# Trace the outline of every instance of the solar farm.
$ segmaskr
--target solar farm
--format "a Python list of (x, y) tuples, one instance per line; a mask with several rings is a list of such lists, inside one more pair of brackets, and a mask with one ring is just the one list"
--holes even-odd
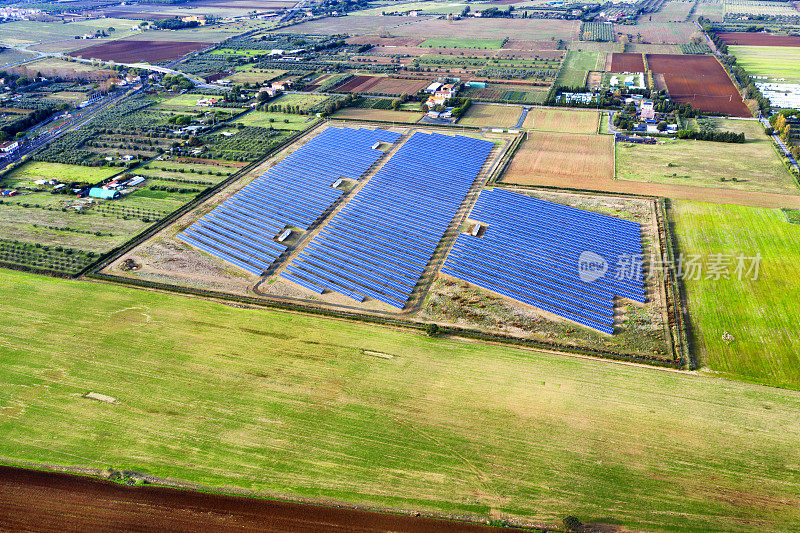
[[(642, 252), (641, 233), (638, 223), (557, 204), (500, 189), (482, 192), (469, 217), (481, 223), (474, 226), (480, 230), (460, 235), (441, 272), (608, 334), (614, 334), (614, 297), (622, 297), (643, 303), (645, 299), (641, 261)], [(585, 257), (592, 257), (604, 267), (603, 275), (596, 279), (581, 279), (579, 267)]]
[(329, 128), (208, 214), (178, 236), (182, 240), (258, 276), (267, 271), (285, 250), (284, 246), (274, 240), (292, 227), (307, 230), (340, 198), (342, 191), (334, 187), (344, 179), (358, 180), (377, 160), (383, 153), (375, 148), (375, 144), (396, 142), (399, 134), (379, 129), (375, 130), (340, 128)]
[[(548, 321), (580, 325), (584, 331), (609, 336), (632, 333), (625, 322), (630, 306), (641, 306), (652, 296), (643, 279), (643, 226), (639, 223), (498, 188), (486, 188), (490, 173), (510, 145), (511, 137), (456, 134), (417, 126), (333, 125), (323, 126), (267, 166), (252, 180), (178, 224), (174, 237), (186, 254), (246, 284), (246, 294), (315, 307), (394, 315), (412, 320), (423, 310), (438, 279), (452, 279), (490, 295), (500, 296), (519, 312), (534, 313)], [(589, 251), (607, 266), (600, 279), (582, 280), (579, 269)], [(622, 273), (620, 258), (631, 258)]]

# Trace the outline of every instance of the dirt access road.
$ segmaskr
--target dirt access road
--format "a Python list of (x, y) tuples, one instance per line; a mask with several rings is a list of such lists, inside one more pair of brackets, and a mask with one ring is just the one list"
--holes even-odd
[(173, 532), (192, 531), (327, 532), (449, 532), (486, 533), (494, 531), (509, 531), (476, 524), (287, 502), (210, 494), (153, 486), (130, 487), (97, 478), (0, 466), (0, 531), (169, 531)]

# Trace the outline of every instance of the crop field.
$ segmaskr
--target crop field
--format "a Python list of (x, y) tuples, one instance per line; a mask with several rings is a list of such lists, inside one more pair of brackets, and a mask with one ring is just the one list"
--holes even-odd
[(191, 52), (206, 48), (214, 44), (208, 42), (186, 41), (145, 41), (117, 40), (91, 46), (70, 52), (70, 56), (77, 57), (99, 59), (124, 63), (137, 63), (142, 61), (153, 63), (177, 59)]
[(254, 126), (263, 128), (267, 128), (271, 127), (276, 129), (293, 130), (304, 130), (315, 124), (317, 120), (313, 117), (289, 113), (275, 112), (253, 111), (235, 120), (235, 123), (241, 123), (247, 126)]
[(407, 94), (412, 95), (417, 93), (425, 88), (429, 85), (429, 81), (423, 80), (400, 79), (376, 76), (356, 76), (333, 89), (338, 92), (346, 92), (370, 94), (384, 95), (398, 95)]
[[(524, 19), (520, 18), (506, 19), (495, 18), (487, 19), (470, 18), (454, 21), (450, 21), (439, 19), (424, 19), (417, 22), (404, 24), (390, 29), (393, 36), (429, 37), (433, 35), (442, 38), (466, 38), (487, 39), (508, 38), (514, 40), (521, 40), (542, 41), (562, 39), (566, 41), (577, 40), (581, 22), (572, 20), (544, 19)], [(391, 17), (379, 17), (374, 27), (384, 26), (389, 28)], [(407, 22), (408, 18), (399, 17), (401, 22)]]
[[(724, 376), (768, 385), (800, 389), (800, 341), (795, 333), (797, 320), (796, 304), (800, 283), (796, 274), (800, 251), (800, 225), (789, 223), (781, 210), (677, 201), (674, 205), (673, 216), (682, 254), (701, 257), (706, 268), (697, 280), (695, 275), (686, 280), (689, 310), (703, 351), (704, 361), (711, 370)], [(747, 273), (753, 262), (747, 260), (742, 281), (734, 271), (739, 259), (732, 259), (729, 279), (708, 277), (708, 267), (716, 253), (726, 257), (752, 257), (761, 254), (757, 278), (753, 280), (753, 272)]]
[[(758, 123), (719, 119), (715, 119), (724, 131), (744, 132), (747, 140), (744, 144), (710, 143), (706, 141), (684, 140), (674, 140), (658, 145), (651, 145), (619, 143), (617, 147), (617, 177), (621, 179), (700, 187), (727, 188), (744, 191), (754, 191), (797, 195), (800, 191), (774, 151), (769, 140)], [(713, 157), (709, 157), (709, 150), (713, 150)]]
[[(634, 530), (709, 531), (750, 531), (754, 522), (767, 529), (800, 525), (800, 492), (791, 469), (800, 440), (798, 392), (658, 370), (425, 335), (396, 329), (300, 314), (238, 308), (209, 301), (104, 284), (58, 280), (2, 270), (0, 284), (6, 302), (0, 309), (3, 343), (0, 355), (1, 455), (12, 460), (132, 470), (208, 486), (392, 508), (496, 518), (522, 517), (553, 530), (568, 513), (587, 523), (608, 523)], [(103, 403), (83, 397), (91, 391), (117, 398), (117, 403)]]
[(790, 2), (760, 1), (762, 0), (724, 0), (724, 11), (726, 15), (762, 15), (782, 17), (798, 17), (800, 15)]
[(703, 111), (726, 114), (742, 117), (751, 117), (750, 111), (742, 101), (738, 91), (718, 61), (712, 56), (648, 54), (647, 59), (649, 68), (656, 74), (663, 74), (670, 96), (678, 102), (687, 103)]
[(692, 10), (696, 3), (692, 0), (668, 0), (662, 4), (661, 9), (654, 13), (648, 16), (648, 20), (659, 23), (682, 22), (688, 19)]
[(590, 110), (565, 109), (533, 107), (529, 111), (523, 124), (523, 128), (541, 131), (590, 134), (596, 132), (598, 128), (599, 112)]
[[(800, 36), (782, 35), (777, 35), (759, 32), (718, 32), (717, 35), (722, 41), (729, 45), (754, 46), (800, 47)], [(800, 11), (797, 15), (800, 16)]]
[(500, 49), (503, 44), (503, 39), (481, 39), (459, 38), (431, 37), (422, 42), (417, 46), (431, 48), (448, 48), (471, 49)]
[[(66, 23), (58, 22), (16, 21), (7, 22), (0, 25), (0, 42), (12, 45), (21, 45), (37, 43), (41, 41), (74, 40), (76, 36), (82, 36), (86, 34), (93, 34), (97, 31), (105, 31), (115, 38), (121, 38), (136, 33), (130, 29), (142, 21), (111, 18), (103, 18), (92, 20)], [(112, 32), (108, 31), (111, 27), (116, 29)]]
[(644, 72), (645, 68), (642, 54), (632, 53), (613, 53), (611, 61), (610, 72)]
[(409, 18), (400, 16), (367, 16), (328, 17), (323, 19), (304, 22), (275, 30), (279, 33), (322, 35), (333, 35), (348, 34), (352, 36), (357, 36), (376, 33), (377, 28), (384, 27), (390, 30), (393, 37), (399, 35), (398, 26), (409, 23)]
[(472, 104), (465, 114), (459, 119), (458, 123), (462, 124), (482, 126), (511, 127), (516, 126), (523, 110), (521, 106), (498, 105), (482, 104)]
[(800, 83), (800, 46), (787, 47), (771, 46), (729, 46), (730, 53), (737, 57), (737, 63), (741, 66), (752, 76), (764, 76), (773, 81), (784, 80), (789, 83)]
[(334, 114), (332, 118), (342, 118), (349, 119), (385, 121), (404, 123), (417, 123), (424, 115), (420, 112), (408, 111), (361, 108), (354, 108), (350, 107), (341, 109)]
[(523, 185), (536, 185), (559, 186), (570, 188), (581, 188), (580, 183), (585, 180), (610, 179), (613, 172), (613, 137), (609, 136), (538, 132), (530, 132), (519, 148), (502, 178), (503, 183)]
[(617, 26), (618, 34), (630, 34), (635, 38), (630, 42), (639, 42), (638, 36), (641, 36), (641, 42), (652, 44), (682, 44), (690, 41), (695, 34), (700, 34), (697, 26), (690, 22), (665, 23), (647, 22), (640, 22), (631, 27), (625, 26)]
[(556, 81), (557, 85), (568, 87), (576, 87), (585, 85), (587, 76), (589, 71), (604, 70), (606, 54), (601, 52), (569, 50), (567, 54)]

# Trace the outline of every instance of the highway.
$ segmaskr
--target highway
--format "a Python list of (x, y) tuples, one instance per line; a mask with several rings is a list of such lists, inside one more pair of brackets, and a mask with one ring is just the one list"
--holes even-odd
[[(105, 97), (96, 103), (77, 112), (73, 111), (74, 116), (63, 124), (38, 136), (32, 140), (23, 144), (24, 145), (7, 158), (0, 162), (0, 171), (4, 170), (7, 166), (18, 161), (27, 155), (32, 153), (46, 144), (68, 132), (78, 129), (89, 121), (100, 112), (132, 95), (141, 91), (143, 87), (132, 92), (120, 90)], [(52, 117), (36, 126), (37, 129), (57, 119)]]

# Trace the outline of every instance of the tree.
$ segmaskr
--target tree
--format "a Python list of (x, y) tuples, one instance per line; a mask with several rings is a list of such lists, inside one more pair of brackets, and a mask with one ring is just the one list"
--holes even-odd
[(393, 110), (399, 110), (402, 105), (402, 101), (399, 99), (395, 99), (391, 101), (391, 106)]
[(438, 325), (434, 323), (430, 323), (425, 326), (425, 330), (428, 336), (434, 337), (435, 336), (440, 332), (440, 329)]
[(658, 122), (657, 126), (656, 127), (658, 131), (662, 132), (666, 130), (668, 125), (667, 126), (667, 122), (662, 120), (663, 121)]

